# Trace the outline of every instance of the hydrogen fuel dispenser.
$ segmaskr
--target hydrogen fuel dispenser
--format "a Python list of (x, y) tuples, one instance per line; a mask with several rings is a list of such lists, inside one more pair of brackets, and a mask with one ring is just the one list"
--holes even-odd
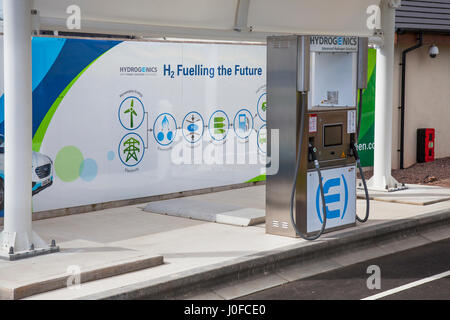
[[(279, 150), (279, 172), (274, 175), (267, 175), (266, 186), (266, 233), (295, 237), (299, 236), (308, 240), (317, 239), (323, 232), (353, 226), (357, 220), (364, 222), (368, 219), (369, 209), (368, 203), (365, 217), (361, 219), (356, 213), (356, 170), (362, 172), (356, 146), (360, 123), (362, 100), (362, 89), (367, 87), (367, 66), (368, 38), (329, 36), (274, 36), (267, 39), (267, 128), (269, 133), (279, 129), (279, 141), (272, 141), (272, 133), (268, 135), (268, 146), (269, 158), (272, 149)], [(278, 148), (272, 148), (272, 143), (278, 143)], [(367, 198), (367, 186), (363, 178)]]

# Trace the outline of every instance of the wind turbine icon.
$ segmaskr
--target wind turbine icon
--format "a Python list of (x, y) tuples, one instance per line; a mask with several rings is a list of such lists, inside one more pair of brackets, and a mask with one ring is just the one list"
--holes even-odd
[(136, 110), (135, 112), (134, 107), (134, 99), (132, 99), (131, 102), (130, 108), (124, 111), (125, 114), (130, 114), (130, 127), (133, 128), (134, 126), (134, 118), (132, 117), (137, 116)]

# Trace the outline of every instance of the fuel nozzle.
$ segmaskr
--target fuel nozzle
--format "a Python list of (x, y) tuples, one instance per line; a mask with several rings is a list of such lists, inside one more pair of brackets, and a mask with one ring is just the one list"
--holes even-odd
[(310, 161), (314, 161), (314, 164), (316, 168), (319, 168), (319, 161), (317, 159), (317, 154), (316, 156), (317, 150), (318, 149), (314, 146), (312, 141), (310, 140), (308, 148), (308, 156), (310, 160)]
[(308, 147), (308, 162), (317, 161), (317, 155), (316, 157), (317, 149), (314, 145), (314, 139), (313, 137), (309, 138)]
[(309, 146), (309, 155), (312, 161), (318, 160), (317, 159), (316, 155), (317, 149), (317, 148), (310, 143)]
[(357, 144), (356, 140), (355, 135), (353, 132), (350, 136), (350, 149), (351, 155), (356, 159), (354, 160), (358, 161), (360, 160), (357, 149)]

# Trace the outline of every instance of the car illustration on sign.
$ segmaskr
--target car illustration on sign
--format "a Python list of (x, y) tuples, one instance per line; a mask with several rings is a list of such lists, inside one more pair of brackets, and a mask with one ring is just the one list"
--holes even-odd
[[(51, 159), (47, 156), (37, 152), (33, 151), (32, 156), (32, 194), (34, 195), (49, 187), (53, 184), (53, 163)], [(4, 206), (4, 136), (0, 134), (0, 210), (3, 210)]]

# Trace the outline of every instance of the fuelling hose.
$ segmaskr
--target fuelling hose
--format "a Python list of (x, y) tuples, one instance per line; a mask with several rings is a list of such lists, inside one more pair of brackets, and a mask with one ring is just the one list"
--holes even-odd
[(297, 156), (297, 161), (294, 174), (293, 185), (291, 194), (290, 209), (291, 222), (297, 235), (306, 240), (310, 241), (318, 239), (323, 233), (325, 231), (327, 219), (326, 208), (323, 186), (321, 171), (319, 162), (316, 157), (316, 149), (313, 145), (309, 145), (309, 151), (313, 158), (315, 167), (318, 174), (321, 196), (323, 212), (323, 221), (321, 230), (317, 234), (313, 236), (309, 237), (301, 232), (298, 228), (295, 221), (294, 216), (294, 206), (298, 174), (300, 166), (301, 160), (301, 154), (303, 137), (303, 133), (305, 112), (305, 109), (302, 105), (301, 118), (301, 123), (299, 131), (299, 142)]

